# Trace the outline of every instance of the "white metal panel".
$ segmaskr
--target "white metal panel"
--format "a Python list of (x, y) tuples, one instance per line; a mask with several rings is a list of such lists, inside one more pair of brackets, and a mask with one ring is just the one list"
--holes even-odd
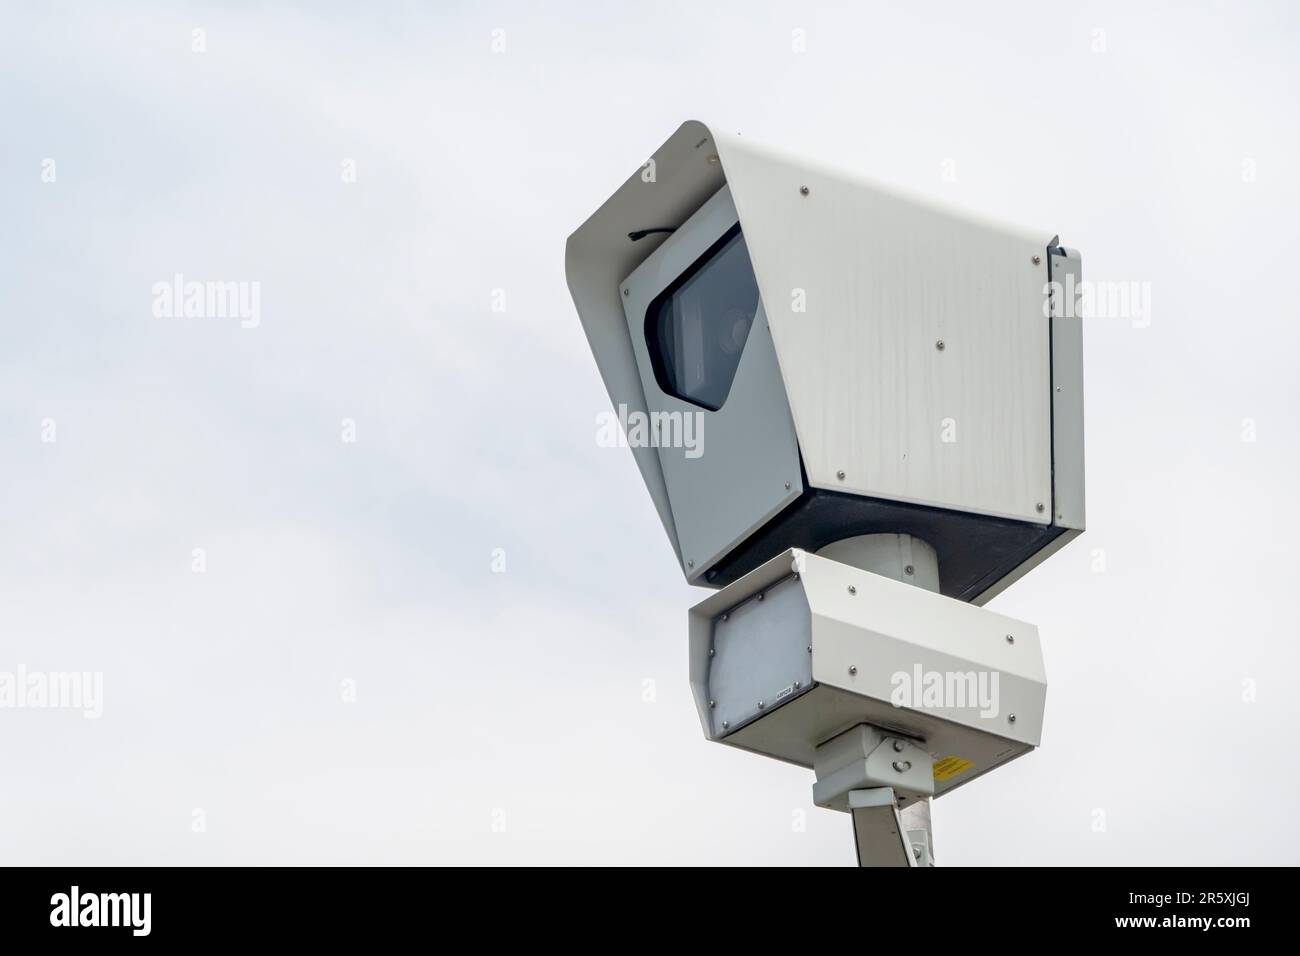
[[(630, 412), (646, 412), (645, 399), (623, 312), (618, 283), (662, 242), (662, 236), (654, 235), (633, 243), (626, 234), (634, 229), (676, 224), (686, 219), (724, 184), (721, 167), (707, 160), (709, 133), (701, 123), (687, 121), (653, 156), (653, 176), (650, 167), (638, 168), (567, 240), (565, 261), (567, 282), (612, 405), (626, 404)], [(656, 448), (639, 447), (631, 449), (675, 552), (681, 556), (667, 492)]]
[(975, 707), (924, 707), (925, 712), (948, 721), (1038, 746), (1045, 703), (1046, 678), (1037, 626), (814, 555), (804, 555), (801, 577), (814, 619), (814, 680), (878, 700), (889, 701), (894, 690), (893, 674), (912, 673), (919, 665), (923, 672), (960, 673), (976, 670), (999, 673), (999, 689), (996, 713), (984, 717)]
[(1086, 526), (1083, 346), (1083, 333), (1080, 302), (1082, 271), (1080, 253), (1058, 247), (1048, 259), (1053, 289), (1051, 328), (1052, 372), (1053, 524), (1064, 529), (1057, 537), (976, 597), (971, 603), (983, 606), (1082, 533)]
[(743, 348), (728, 398), (718, 410), (706, 410), (663, 391), (657, 382), (649, 356), (644, 328), (648, 305), (738, 222), (729, 192), (724, 186), (622, 282), (628, 332), (640, 371), (646, 406), (651, 414), (662, 413), (697, 422), (698, 451), (662, 444), (658, 452), (678, 539), (681, 564), (692, 582), (802, 493), (799, 448), (769, 329), (761, 303)]
[(986, 220), (729, 135), (717, 144), (762, 291), (810, 483), (815, 487), (1043, 523), (1050, 521), (1051, 469), (1048, 323), (1045, 316), (1046, 250), (1053, 233), (1024, 231)]
[(1082, 277), (1081, 258), (1077, 251), (1057, 248), (1049, 259), (1053, 291), (1051, 324), (1052, 352), (1054, 524), (1081, 531), (1085, 528), (1083, 352), (1081, 304)]

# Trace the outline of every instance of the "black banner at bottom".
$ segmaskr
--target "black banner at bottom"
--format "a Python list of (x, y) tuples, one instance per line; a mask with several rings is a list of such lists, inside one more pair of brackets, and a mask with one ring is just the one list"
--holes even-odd
[(726, 932), (729, 945), (751, 935), (759, 945), (775, 943), (770, 932), (847, 935), (867, 946), (894, 939), (933, 943), (947, 939), (964, 943), (1071, 941), (1099, 936), (1184, 944), (1197, 938), (1228, 946), (1279, 927), (1278, 905), (1293, 874), (1280, 869), (957, 869), (774, 871), (605, 872), (520, 870), (196, 868), (11, 868), (0, 872), (0, 931), (7, 943), (23, 940), (91, 945), (166, 942), (320, 941), (327, 944), (403, 942), (436, 930), (455, 946), (529, 936), (535, 946), (555, 945), (537, 933), (577, 932), (588, 945), (653, 944), (666, 930), (679, 930), (678, 941)]

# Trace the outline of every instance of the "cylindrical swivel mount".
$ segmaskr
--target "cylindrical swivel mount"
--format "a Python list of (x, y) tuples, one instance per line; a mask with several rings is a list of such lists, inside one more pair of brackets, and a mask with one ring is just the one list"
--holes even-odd
[(876, 574), (920, 587), (938, 593), (940, 580), (937, 556), (934, 548), (925, 542), (908, 534), (879, 533), (845, 538), (824, 547), (817, 552), (820, 556)]

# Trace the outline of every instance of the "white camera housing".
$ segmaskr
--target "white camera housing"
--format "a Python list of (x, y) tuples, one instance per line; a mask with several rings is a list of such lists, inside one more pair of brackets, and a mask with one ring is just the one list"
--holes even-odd
[[(701, 122), (687, 122), (569, 238), (565, 257), (569, 286), (612, 403), (639, 415), (695, 414), (703, 424), (700, 449), (653, 443), (631, 449), (688, 581), (724, 587), (788, 548), (817, 551), (841, 538), (878, 533), (910, 534), (936, 549), (943, 595), (981, 605), (1084, 529), (1082, 351), (1081, 323), (1062, 291), (1079, 289), (1080, 260), (1048, 231), (1014, 228), (731, 136), (719, 137)], [(743, 237), (760, 300), (723, 403), (714, 409), (663, 386), (646, 330), (654, 303), (737, 225)], [(676, 228), (666, 239), (659, 231), (633, 242), (629, 234), (658, 227)]]
[[(1047, 680), (1036, 626), (827, 558), (794, 550), (782, 553), (692, 608), (689, 614), (689, 660), (691, 688), (706, 738), (818, 771), (817, 804), (847, 810), (842, 759), (829, 779), (823, 779), (825, 745), (864, 725), (894, 736), (881, 772), (874, 772), (867, 754), (854, 786), (893, 786), (903, 808), (916, 799), (943, 794), (1040, 745)], [(910, 764), (905, 771), (893, 768), (895, 747)]]

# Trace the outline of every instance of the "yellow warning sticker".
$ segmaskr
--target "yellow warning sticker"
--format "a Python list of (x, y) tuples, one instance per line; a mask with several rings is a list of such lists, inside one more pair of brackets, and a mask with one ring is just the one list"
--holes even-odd
[(933, 771), (934, 780), (940, 782), (946, 781), (964, 772), (974, 766), (973, 761), (954, 756), (948, 756), (939, 760), (934, 764)]

